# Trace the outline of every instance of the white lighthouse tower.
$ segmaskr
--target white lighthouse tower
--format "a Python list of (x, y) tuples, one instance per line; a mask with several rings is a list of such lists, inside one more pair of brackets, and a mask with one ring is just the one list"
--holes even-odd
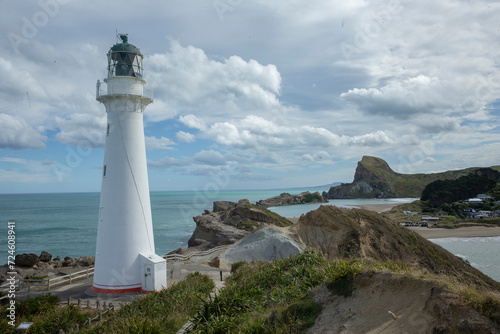
[(120, 35), (122, 42), (112, 46), (108, 53), (108, 75), (103, 83), (97, 82), (97, 100), (105, 105), (107, 116), (107, 125), (97, 237), (94, 280), (91, 290), (101, 293), (151, 292), (166, 289), (166, 263), (164, 259), (155, 254), (154, 238), (153, 233), (143, 123), (143, 114), (146, 106), (154, 101), (152, 95), (144, 88), (146, 81), (142, 78), (143, 70), (143, 57), (138, 48), (128, 42), (127, 35)]

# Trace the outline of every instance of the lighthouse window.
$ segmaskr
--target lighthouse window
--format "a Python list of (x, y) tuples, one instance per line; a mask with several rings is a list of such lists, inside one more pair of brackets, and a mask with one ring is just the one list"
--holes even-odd
[(108, 136), (110, 132), (110, 123), (107, 123), (107, 127), (106, 134)]
[(106, 167), (108, 166), (104, 165), (103, 168), (103, 177), (107, 176), (106, 175)]

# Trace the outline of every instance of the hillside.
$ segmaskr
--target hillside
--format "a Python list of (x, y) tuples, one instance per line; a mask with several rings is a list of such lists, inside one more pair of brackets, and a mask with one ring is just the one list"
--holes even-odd
[[(481, 167), (474, 167), (458, 170), (426, 174), (422, 173), (416, 174), (403, 174), (395, 172), (391, 169), (387, 162), (380, 158), (368, 156), (363, 156), (356, 169), (353, 182), (330, 188), (329, 192), (324, 192), (323, 196), (329, 199), (371, 198), (399, 198), (410, 197), (419, 198), (426, 185), (437, 180), (453, 180), (466, 175), (480, 168)], [(491, 168), (500, 171), (500, 166), (492, 166)]]

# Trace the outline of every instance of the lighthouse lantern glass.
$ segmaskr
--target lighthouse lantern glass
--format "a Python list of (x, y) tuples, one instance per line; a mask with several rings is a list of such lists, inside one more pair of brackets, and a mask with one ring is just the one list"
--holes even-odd
[(143, 59), (141, 54), (139, 54), (123, 51), (110, 51), (108, 54), (108, 77), (123, 76), (142, 77), (143, 71)]

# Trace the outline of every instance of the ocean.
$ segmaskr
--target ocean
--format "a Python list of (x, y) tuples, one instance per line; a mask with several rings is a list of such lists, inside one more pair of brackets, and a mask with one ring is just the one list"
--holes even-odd
[[(54, 256), (67, 257), (93, 256), (95, 252), (98, 213), (100, 193), (62, 193), (60, 194), (0, 194), (0, 253), (4, 253), (4, 259), (1, 263), (7, 263), (8, 251), (8, 222), (15, 222), (15, 253), (34, 253), (38, 255), (45, 250)], [(306, 190), (302, 189), (233, 191), (228, 190), (151, 192), (151, 201), (156, 253), (162, 255), (180, 247), (185, 247), (196, 226), (192, 218), (202, 214), (204, 210), (212, 210), (214, 201), (231, 201), (236, 202), (241, 199), (248, 199), (251, 203), (287, 192), (295, 194)], [(431, 240), (455, 254), (467, 260), (474, 266), (496, 280), (500, 282), (500, 259), (497, 255), (500, 249), (500, 236), (489, 238), (460, 238), (438, 239)], [(344, 207), (354, 207), (365, 204), (404, 203), (413, 199), (362, 199), (358, 200), (331, 200), (328, 204)], [(302, 214), (318, 208), (321, 203), (269, 208), (284, 217), (298, 217)]]

